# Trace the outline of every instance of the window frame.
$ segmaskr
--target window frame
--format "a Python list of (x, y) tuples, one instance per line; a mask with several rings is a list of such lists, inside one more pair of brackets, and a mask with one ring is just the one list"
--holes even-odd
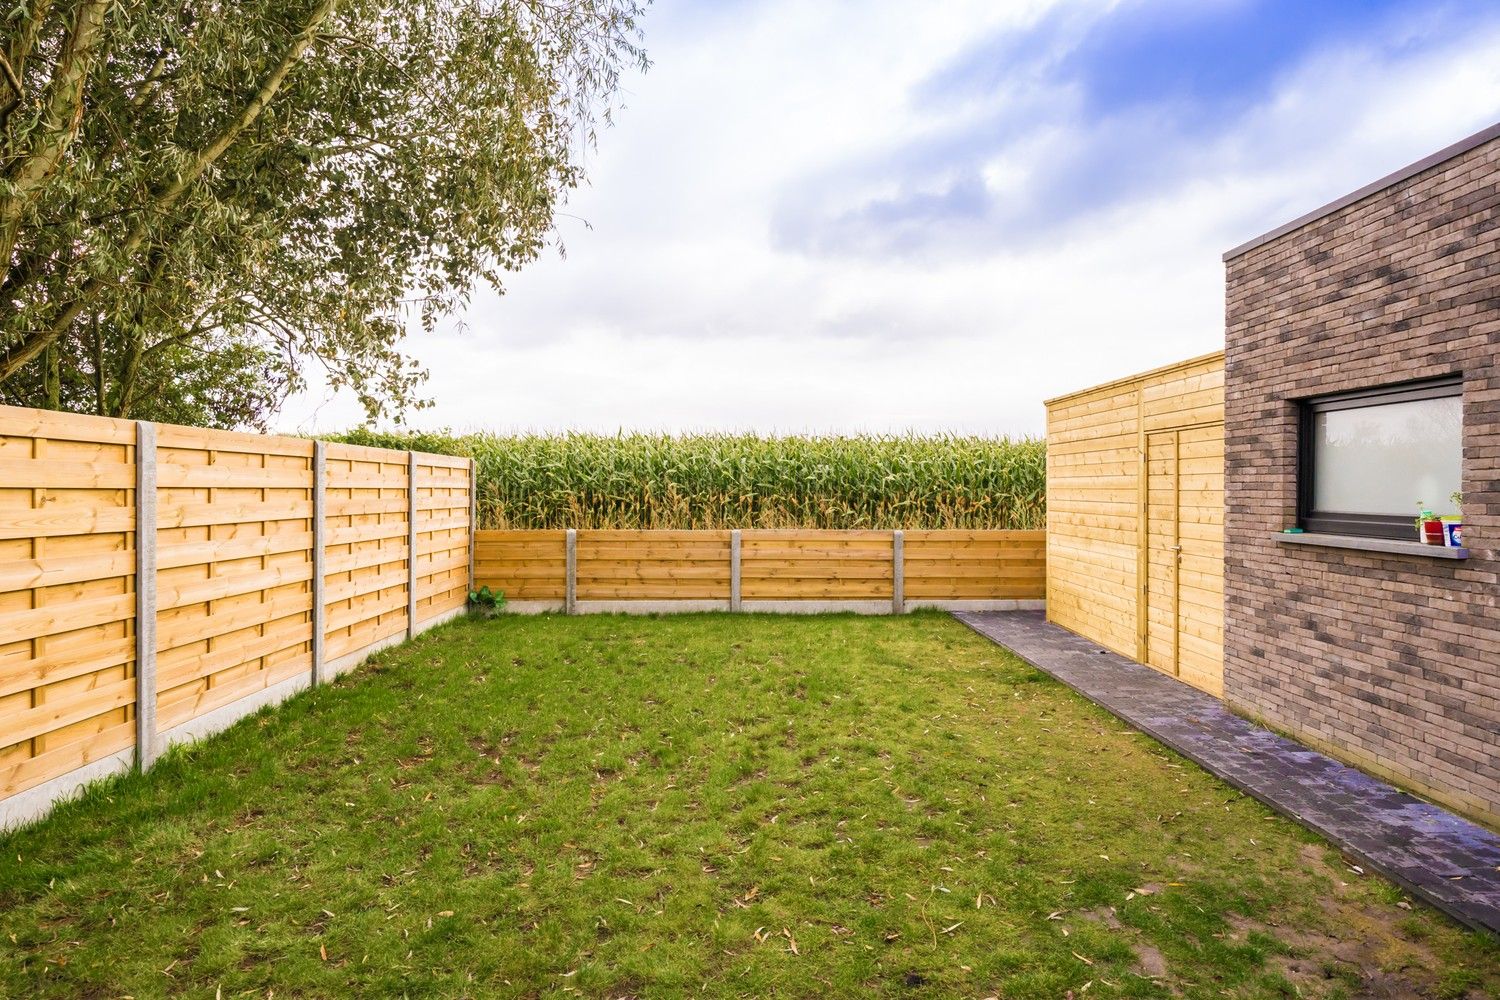
[(1313, 505), (1315, 444), (1313, 430), (1315, 416), (1319, 413), (1426, 399), (1463, 397), (1463, 375), (1457, 374), (1442, 377), (1309, 397), (1299, 401), (1298, 483), (1297, 492), (1298, 525), (1306, 532), (1404, 540), (1413, 540), (1415, 512), (1411, 515), (1385, 515), (1317, 511)]

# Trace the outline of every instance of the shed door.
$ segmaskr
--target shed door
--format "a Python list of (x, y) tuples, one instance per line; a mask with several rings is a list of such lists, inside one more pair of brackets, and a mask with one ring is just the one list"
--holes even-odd
[(1223, 425), (1219, 424), (1150, 433), (1147, 438), (1147, 495), (1146, 664), (1215, 695), (1223, 695)]

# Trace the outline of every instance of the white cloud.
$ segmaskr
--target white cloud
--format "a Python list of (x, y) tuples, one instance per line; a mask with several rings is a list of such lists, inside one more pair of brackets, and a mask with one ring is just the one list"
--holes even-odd
[[(959, 252), (904, 257), (801, 253), (778, 247), (776, 213), (809, 182), (914, 141), (951, 134), (955, 121), (980, 120), (969, 103), (939, 119), (912, 95), (977, 38), (1008, 24), (1031, 24), (1046, 5), (958, 2), (914, 8), (894, 2), (823, 4), (685, 4), (664, 0), (647, 17), (653, 71), (629, 83), (628, 107), (602, 138), (587, 187), (571, 203), (561, 228), (569, 256), (551, 256), (514, 278), (506, 296), (476, 295), (461, 333), (414, 334), (408, 346), (433, 374), (427, 390), (437, 406), (413, 416), (420, 427), (554, 428), (951, 429), (998, 434), (1040, 431), (1043, 398), (1222, 346), (1222, 250), (1484, 126), (1496, 112), (1474, 96), (1500, 92), (1500, 32), (1467, 32), (1440, 46), (1382, 59), (1355, 46), (1321, 53), (1286, 78), (1263, 105), (1202, 145), (1163, 127), (1164, 155), (1187, 159), (1182, 177), (1020, 244), (964, 238)], [(1068, 121), (987, 159), (981, 180), (992, 190), (1021, 191), (1062, 144), (1084, 141)], [(356, 405), (316, 390), (290, 402), (280, 424), (300, 431), (336, 429), (360, 422)], [(867, 200), (883, 180), (851, 176), (849, 201)]]

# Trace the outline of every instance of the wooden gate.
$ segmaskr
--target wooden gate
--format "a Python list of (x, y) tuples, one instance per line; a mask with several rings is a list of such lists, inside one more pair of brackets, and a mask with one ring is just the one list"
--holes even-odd
[(1220, 423), (1150, 432), (1146, 440), (1146, 553), (1144, 663), (1214, 695), (1223, 696), (1223, 429)]

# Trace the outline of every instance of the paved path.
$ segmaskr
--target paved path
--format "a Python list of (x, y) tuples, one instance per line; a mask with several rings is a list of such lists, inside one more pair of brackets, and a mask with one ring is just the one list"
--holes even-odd
[(954, 617), (1239, 789), (1324, 836), (1336, 846), (1467, 925), (1500, 933), (1500, 837), (1488, 830), (1230, 713), (1219, 700), (1045, 621), (1041, 611), (954, 613)]

